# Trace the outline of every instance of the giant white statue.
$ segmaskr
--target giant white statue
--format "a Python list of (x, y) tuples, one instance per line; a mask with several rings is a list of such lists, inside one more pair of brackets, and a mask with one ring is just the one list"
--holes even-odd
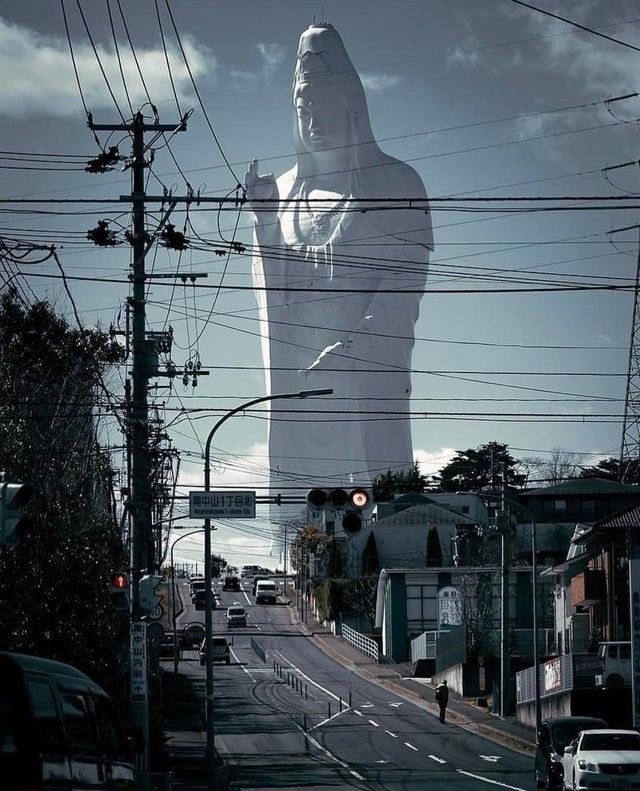
[[(313, 24), (301, 35), (292, 89), (294, 146), (298, 162), (275, 181), (273, 174), (261, 175), (258, 161), (252, 160), (245, 177), (246, 195), (255, 215), (253, 276), (259, 306), (263, 356), (269, 394), (329, 387), (335, 391), (330, 397), (270, 402), (269, 449), (272, 492), (319, 486), (369, 485), (379, 473), (409, 468), (413, 463), (410, 421), (411, 365), (414, 335), (433, 237), (425, 189), (419, 176), (410, 166), (384, 153), (373, 138), (363, 85), (336, 30), (329, 24)], [(386, 199), (415, 198), (418, 209)]]

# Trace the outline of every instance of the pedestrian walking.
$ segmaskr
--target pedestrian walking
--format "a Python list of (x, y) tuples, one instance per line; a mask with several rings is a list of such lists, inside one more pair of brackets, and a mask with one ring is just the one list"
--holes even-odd
[(441, 683), (437, 685), (435, 692), (435, 698), (440, 710), (440, 722), (445, 723), (445, 713), (448, 702), (449, 692), (446, 678)]

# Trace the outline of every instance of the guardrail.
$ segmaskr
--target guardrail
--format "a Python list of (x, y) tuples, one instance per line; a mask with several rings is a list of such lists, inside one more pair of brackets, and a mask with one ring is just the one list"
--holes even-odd
[(347, 626), (342, 623), (341, 633), (344, 640), (353, 647), (371, 658), (376, 664), (380, 661), (378, 644), (374, 640)]
[(262, 660), (262, 661), (266, 663), (266, 655), (264, 649), (255, 641), (253, 637), (252, 637), (250, 642), (252, 647), (255, 652)]

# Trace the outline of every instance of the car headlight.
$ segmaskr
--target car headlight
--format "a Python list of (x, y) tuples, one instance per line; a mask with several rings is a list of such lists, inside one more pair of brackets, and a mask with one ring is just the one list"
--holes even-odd
[(577, 762), (578, 768), (583, 771), (587, 771), (591, 772), (598, 773), (599, 771), (598, 765), (587, 761), (583, 759), (579, 759)]

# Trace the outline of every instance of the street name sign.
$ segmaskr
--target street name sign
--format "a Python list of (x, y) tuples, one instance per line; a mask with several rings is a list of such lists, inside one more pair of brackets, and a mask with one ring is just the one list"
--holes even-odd
[(255, 491), (189, 491), (189, 518), (195, 518), (230, 519), (234, 518), (245, 519), (251, 519), (256, 518)]

